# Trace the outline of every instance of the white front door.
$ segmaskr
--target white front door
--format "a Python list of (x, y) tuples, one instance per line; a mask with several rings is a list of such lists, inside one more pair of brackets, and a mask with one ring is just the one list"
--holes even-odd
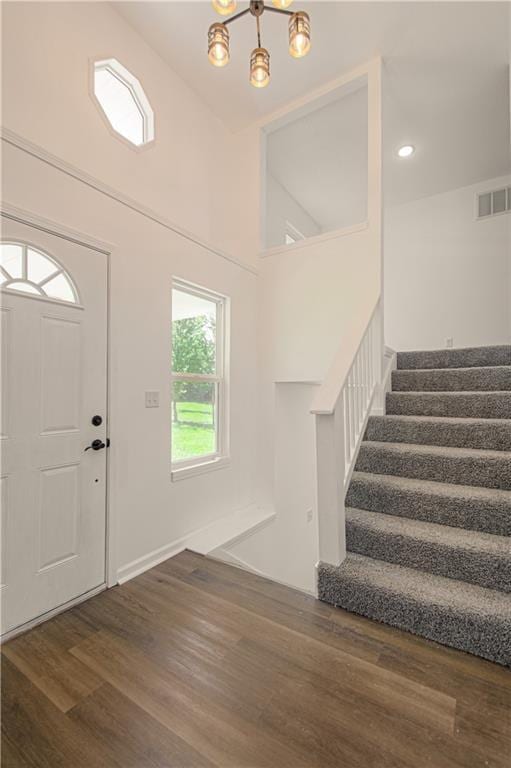
[[(3, 216), (0, 261), (2, 340), (1, 512), (2, 555), (1, 566), (2, 634), (38, 617), (105, 583), (107, 384), (107, 255)], [(95, 449), (85, 450), (96, 440)]]

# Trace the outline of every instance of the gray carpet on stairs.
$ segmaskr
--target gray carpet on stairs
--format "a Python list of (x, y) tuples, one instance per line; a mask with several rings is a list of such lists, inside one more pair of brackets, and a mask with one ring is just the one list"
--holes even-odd
[(346, 499), (346, 504), (351, 507), (397, 516), (493, 534), (501, 536), (511, 536), (511, 491), (473, 487), (369, 473), (354, 472)]
[(441, 446), (463, 447), (481, 449), (511, 451), (511, 420), (499, 419), (470, 419), (424, 416), (405, 416), (388, 415), (384, 416), (371, 416), (368, 421), (365, 439), (370, 441), (381, 442), (399, 442)]
[(319, 598), (331, 604), (421, 636), (474, 654), (511, 667), (511, 600), (508, 594), (366, 557), (350, 552), (345, 561), (338, 567), (322, 563), (318, 567), (318, 582)]
[(387, 395), (386, 401), (387, 405), (386, 410), (387, 415), (404, 415), (431, 416), (481, 419), (486, 418), (511, 419), (511, 392), (461, 392), (392, 392)]
[(511, 366), (496, 366), (488, 368), (475, 367), (471, 368), (411, 370), (396, 370), (392, 372), (392, 391), (438, 391), (442, 392), (453, 391), (457, 392), (464, 391), (511, 391)]
[(432, 480), (454, 484), (470, 485), (491, 488), (511, 489), (511, 453), (499, 451), (483, 451), (474, 449), (399, 443), (362, 442), (355, 469), (359, 471), (394, 475), (419, 479)]
[(495, 346), (427, 351), (398, 352), (397, 357), (397, 369), (458, 368), (494, 366), (511, 366), (511, 346), (507, 345)]
[(386, 417), (370, 417), (346, 498), (347, 513), (346, 532), (348, 556), (339, 567), (321, 563), (318, 572), (319, 597), (329, 603), (511, 667), (511, 346), (493, 347), (399, 353), (392, 379), (393, 391), (386, 396)]
[(432, 523), (391, 516), (368, 511), (348, 508), (346, 512), (346, 527), (347, 549), (351, 552), (440, 575), (507, 592), (511, 592), (511, 559), (508, 539), (490, 534), (458, 529)]

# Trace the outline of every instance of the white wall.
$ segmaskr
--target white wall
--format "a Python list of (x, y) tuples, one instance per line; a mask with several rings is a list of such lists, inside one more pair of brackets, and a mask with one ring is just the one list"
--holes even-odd
[[(117, 201), (83, 182), (7, 142), (3, 142), (3, 198), (8, 203), (112, 245), (111, 272), (111, 493), (118, 546), (117, 564), (122, 576), (179, 538), (253, 502), (257, 491), (255, 468), (257, 410), (257, 275)], [(244, 179), (240, 172), (228, 174), (237, 159), (231, 154), (226, 165), (221, 156), (231, 144), (229, 133), (107, 3), (11, 4), (3, 5), (4, 67), (3, 124), (27, 139), (182, 226), (213, 241), (214, 248), (223, 246), (222, 226), (234, 217), (227, 198)], [(172, 276), (179, 276), (231, 297), (231, 466), (193, 479), (170, 482), (170, 285)], [(154, 148), (135, 153), (107, 130), (88, 92), (88, 58), (116, 56), (142, 81), (156, 114), (157, 141)], [(160, 391), (160, 409), (144, 409), (144, 391)], [(235, 223), (223, 233), (232, 240), (236, 239)], [(247, 252), (233, 254), (243, 261)]]
[[(2, 119), (3, 125), (125, 194), (220, 248), (231, 251), (237, 241), (236, 220), (231, 213), (239, 204), (243, 175), (239, 173), (238, 144), (220, 121), (116, 11), (113, 4), (102, 2), (23, 2), (2, 4), (2, 52), (3, 66)], [(139, 79), (154, 110), (156, 139), (154, 145), (139, 152), (113, 137), (90, 93), (90, 69), (92, 60), (115, 57)], [(246, 248), (233, 254), (243, 260), (251, 257)]]
[[(314, 422), (310, 412), (316, 382), (322, 382), (340, 349), (351, 348), (354, 338), (360, 340), (381, 292), (381, 134), (380, 69), (379, 60), (368, 63), (369, 83), (368, 222), (356, 228), (275, 250), (261, 258), (259, 340), (260, 349), (259, 402), (258, 420), (260, 497), (265, 505), (273, 504), (277, 517), (274, 524), (217, 554), (302, 589), (313, 590), (314, 567), (317, 561), (317, 516), (311, 525), (307, 520), (307, 510), (315, 506)], [(360, 71), (346, 75), (347, 81), (361, 75)]]
[(324, 240), (313, 245), (291, 246), (276, 254), (265, 258), (261, 261), (262, 303), (261, 333), (265, 341), (268, 367), (266, 373), (272, 381), (322, 381), (328, 370), (344, 337), (349, 335), (351, 330), (367, 323), (380, 293), (380, 264), (379, 227), (376, 225), (345, 236)]
[(511, 337), (510, 280), (511, 258), (511, 215), (507, 214), (481, 221), (475, 219), (475, 194), (511, 184), (511, 177), (503, 177), (386, 209), (384, 229), (385, 338), (387, 344), (397, 350), (445, 348), (447, 338), (452, 338), (454, 347), (508, 343)]
[[(257, 276), (215, 255), (27, 154), (7, 145), (3, 153), (3, 175), (4, 197), (8, 203), (113, 244), (111, 264), (111, 402), (110, 417), (112, 444), (110, 451), (113, 509), (118, 541), (117, 564), (123, 575), (132, 563), (227, 514), (253, 503), (255, 492), (255, 453), (257, 414), (255, 407), (247, 408), (247, 404), (257, 402), (257, 361), (256, 322)], [(170, 285), (173, 276), (179, 276), (231, 297), (231, 466), (199, 477), (172, 483), (170, 477)], [(147, 389), (160, 391), (160, 409), (145, 409), (144, 393)]]
[(309, 592), (315, 592), (315, 565), (318, 559), (317, 521), (314, 508), (314, 475), (315, 459), (314, 418), (310, 412), (313, 397), (317, 387), (311, 384), (283, 383), (275, 385), (267, 406), (268, 412), (262, 415), (265, 421), (270, 421), (275, 431), (272, 443), (270, 433), (266, 431), (266, 445), (272, 445), (272, 504), (277, 512), (275, 521), (259, 532), (214, 553), (219, 558), (238, 565), (254, 569), (278, 581)]

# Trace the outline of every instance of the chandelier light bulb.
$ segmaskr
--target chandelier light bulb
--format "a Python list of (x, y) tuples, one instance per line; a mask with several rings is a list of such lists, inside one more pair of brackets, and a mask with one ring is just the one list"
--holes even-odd
[(411, 156), (414, 152), (416, 148), (412, 145), (404, 145), (399, 148), (398, 152), (398, 156), (402, 158), (406, 158)]
[(236, 8), (236, 0), (212, 0), (212, 4), (215, 11), (221, 15), (228, 15), (232, 13)]
[(310, 41), (310, 20), (307, 13), (300, 11), (292, 15), (289, 22), (289, 53), (295, 58), (299, 58), (304, 56), (309, 52), (311, 44)]
[(217, 67), (224, 67), (229, 61), (229, 32), (226, 26), (221, 23), (215, 23), (210, 26), (208, 33), (208, 57), (211, 63)]
[[(257, 36), (257, 47), (252, 50), (250, 57), (249, 81), (255, 88), (264, 88), (270, 83), (270, 55), (268, 50), (262, 47), (261, 34), (261, 17), (267, 13), (288, 17), (289, 49), (290, 55), (295, 58), (301, 58), (309, 52), (311, 44), (310, 27), (310, 21), (308, 13), (301, 11), (294, 12), (288, 9), (293, 0), (261, 0), (250, 0), (247, 8), (231, 16), (211, 25), (208, 31), (208, 58), (213, 66), (221, 68), (228, 64), (230, 57), (230, 37), (228, 27), (232, 22), (237, 22), (240, 18), (250, 14), (255, 21)], [(226, 16), (236, 10), (236, 0), (212, 0), (213, 7), (219, 13)]]
[(250, 59), (250, 81), (253, 86), (257, 88), (262, 88), (268, 86), (270, 79), (270, 58), (269, 53), (265, 48), (258, 47), (253, 50)]

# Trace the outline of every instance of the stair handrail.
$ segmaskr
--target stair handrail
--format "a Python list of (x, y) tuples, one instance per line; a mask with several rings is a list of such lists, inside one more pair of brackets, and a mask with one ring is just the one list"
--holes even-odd
[(315, 417), (316, 439), (316, 502), (320, 561), (338, 565), (344, 559), (346, 551), (345, 540), (345, 513), (344, 500), (375, 395), (380, 388), (382, 373), (383, 339), (380, 297), (378, 299), (367, 322), (359, 324), (359, 330), (355, 327), (343, 342), (325, 379), (320, 386), (312, 405), (311, 412)]

